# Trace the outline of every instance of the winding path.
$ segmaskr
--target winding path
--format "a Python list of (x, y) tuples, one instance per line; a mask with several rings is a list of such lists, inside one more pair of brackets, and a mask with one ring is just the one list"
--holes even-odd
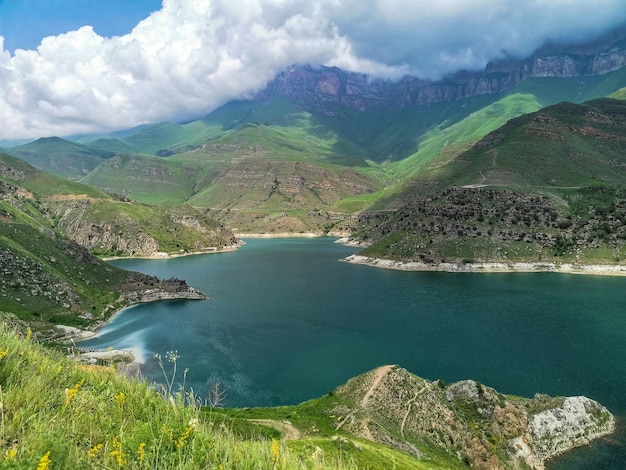
[(361, 402), (361, 407), (365, 407), (370, 398), (382, 380), (395, 366), (391, 365), (385, 365), (387, 366), (382, 366), (376, 369), (374, 379), (372, 384), (364, 396)]
[(291, 422), (284, 420), (281, 421), (269, 419), (250, 419), (249, 421), (263, 426), (270, 427), (277, 430), (281, 433), (283, 440), (296, 440), (300, 439), (301, 435), (300, 431), (293, 426)]
[(407, 409), (401, 424), (400, 432), (402, 437), (404, 438), (404, 429), (406, 422), (407, 419), (410, 412), (412, 403), (417, 399), (419, 395), (420, 395), (429, 388), (427, 383), (426, 383), (423, 388), (416, 392), (413, 398), (408, 401), (407, 404)]

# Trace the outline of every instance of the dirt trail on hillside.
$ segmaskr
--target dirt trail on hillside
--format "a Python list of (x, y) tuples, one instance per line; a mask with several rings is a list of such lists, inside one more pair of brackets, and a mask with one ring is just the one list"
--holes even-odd
[(301, 435), (300, 431), (291, 424), (291, 422), (285, 420), (281, 421), (269, 419), (250, 419), (251, 422), (264, 426), (270, 427), (277, 430), (281, 433), (283, 440), (295, 440), (300, 439)]
[(388, 366), (383, 366), (376, 369), (374, 379), (372, 384), (369, 389), (364, 396), (361, 402), (361, 407), (365, 407), (369, 399), (372, 395), (382, 380), (395, 366), (391, 365), (386, 365)]

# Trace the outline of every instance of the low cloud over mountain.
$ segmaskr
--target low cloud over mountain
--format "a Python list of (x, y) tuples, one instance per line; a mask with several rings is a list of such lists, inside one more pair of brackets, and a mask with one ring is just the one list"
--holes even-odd
[(339, 2), (331, 0), (164, 0), (162, 8), (142, 21), (127, 35), (102, 38), (88, 25), (77, 30), (45, 38), (36, 50), (5, 51), (0, 36), (0, 113), (3, 117), (0, 140), (94, 132), (126, 128), (146, 122), (190, 119), (204, 114), (229, 100), (252, 96), (281, 70), (293, 63), (330, 65), (392, 79), (408, 74), (434, 79), (460, 69), (481, 69), (492, 59), (527, 55), (546, 42), (579, 42), (608, 32), (626, 22), (626, 11), (619, 0), (599, 0), (595, 3), (579, 0), (515, 2), (507, 0), (449, 0), (437, 2), (398, 0), (346, 0)]

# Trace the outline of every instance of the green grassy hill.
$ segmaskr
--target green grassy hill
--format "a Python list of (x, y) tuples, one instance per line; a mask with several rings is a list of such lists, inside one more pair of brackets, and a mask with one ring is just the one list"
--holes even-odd
[(399, 210), (393, 213), (363, 214), (356, 237), (373, 243), (363, 254), (386, 258), (422, 261), (427, 263), (489, 261), (550, 261), (589, 264), (611, 264), (623, 262), (626, 254), (626, 230), (624, 212), (626, 205), (626, 101), (600, 98), (583, 104), (561, 103), (512, 120), (473, 145), (471, 149), (442, 164), (424, 166), (415, 176), (415, 184), (403, 193)]
[(10, 154), (27, 162), (36, 167), (53, 174), (71, 179), (79, 179), (86, 175), (107, 159), (113, 156), (114, 152), (100, 149), (72, 142), (56, 137), (38, 139), (33, 142), (5, 150)]
[(220, 251), (233, 245), (235, 240), (231, 232), (209, 217), (188, 206), (148, 206), (113, 197), (92, 187), (45, 173), (18, 159), (0, 154), (0, 310), (13, 312), (39, 329), (47, 329), (51, 324), (88, 325), (101, 321), (118, 308), (142, 298), (142, 292), (151, 289), (164, 292), (166, 296), (184, 293), (184, 287), (176, 283), (164, 284), (152, 277), (120, 270), (98, 260), (92, 255), (149, 255), (159, 252), (178, 254), (185, 252)]
[(507, 92), (412, 107), (363, 111), (340, 107), (328, 114), (305, 111), (283, 96), (254, 101), (232, 101), (202, 119), (184, 124), (161, 123), (115, 133), (81, 138), (79, 144), (51, 138), (14, 148), (12, 152), (27, 152), (32, 161), (66, 177), (82, 177), (83, 182), (135, 201), (151, 204), (179, 204), (185, 202), (197, 207), (211, 209), (211, 214), (223, 222), (244, 231), (291, 232), (324, 232), (339, 226), (343, 232), (353, 226), (353, 213), (367, 209), (397, 207), (404, 194), (411, 194), (417, 186), (433, 187), (433, 180), (440, 181), (440, 172), (471, 146), (512, 119), (561, 101), (578, 103), (615, 92), (626, 85), (626, 68), (606, 75), (574, 78), (535, 78), (526, 80)]
[(40, 229), (54, 230), (101, 255), (134, 256), (148, 256), (157, 252), (176, 254), (183, 252), (221, 250), (236, 243), (232, 233), (213, 219), (187, 205), (152, 206), (138, 203), (110, 195), (89, 185), (71, 181), (43, 172), (18, 159), (0, 153), (0, 182), (5, 182), (7, 196), (3, 202), (9, 211), (22, 221), (25, 216), (16, 214), (16, 208), (26, 210), (31, 221)]
[(624, 143), (626, 139), (626, 102), (620, 100), (600, 99), (580, 105), (564, 102), (512, 120), (486, 137), (448, 165), (432, 170), (424, 175), (438, 178), (445, 185), (468, 185), (549, 188), (591, 186), (595, 185), (622, 186), (626, 183), (624, 168)]

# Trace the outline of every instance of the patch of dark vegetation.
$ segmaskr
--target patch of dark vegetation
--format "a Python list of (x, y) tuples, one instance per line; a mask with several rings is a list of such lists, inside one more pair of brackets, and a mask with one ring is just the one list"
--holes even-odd
[(408, 258), (430, 263), (446, 260), (459, 262), (527, 259), (572, 258), (588, 250), (607, 249), (617, 253), (626, 240), (626, 191), (607, 188), (592, 188), (556, 195), (527, 194), (501, 189), (467, 188), (450, 188), (428, 196), (414, 197), (396, 212), (365, 213), (361, 215), (355, 239), (373, 244), (365, 253), (394, 258)]

